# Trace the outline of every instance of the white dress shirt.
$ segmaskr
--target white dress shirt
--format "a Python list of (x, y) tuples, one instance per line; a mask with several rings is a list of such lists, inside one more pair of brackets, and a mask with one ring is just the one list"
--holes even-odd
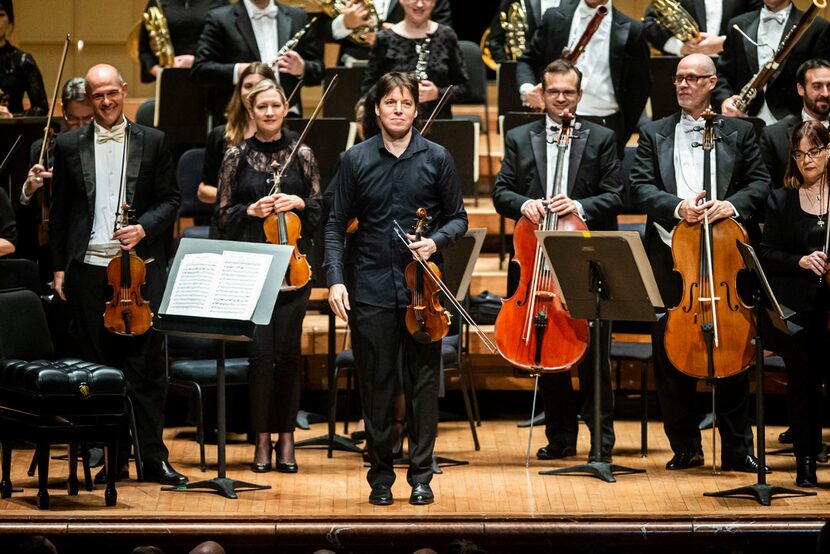
[[(120, 247), (119, 242), (111, 240), (116, 213), (124, 201), (125, 190), (119, 190), (123, 171), (125, 139), (99, 142), (98, 136), (107, 130), (93, 122), (94, 134), (93, 140), (94, 148), (95, 176), (94, 207), (92, 231), (84, 259), (85, 263), (98, 266), (106, 267), (113, 256), (119, 253)], [(122, 122), (112, 127), (111, 131), (117, 132), (126, 129), (127, 121), (124, 117)]]
[[(703, 30), (708, 34), (714, 36), (718, 35), (720, 31), (723, 15), (723, 5), (721, 1), (710, 0), (705, 2), (705, 22)], [(684, 43), (672, 35), (666, 42), (663, 47), (664, 51), (677, 56), (681, 56), (681, 49)]]
[[(249, 0), (242, 0), (247, 13), (250, 19), (258, 49), (260, 53), (260, 61), (266, 64), (270, 65), (274, 63), (279, 47), (277, 25), (278, 8), (275, 2), (271, 2), (265, 9), (261, 9), (256, 6)], [(236, 64), (234, 68), (233, 84), (237, 83), (239, 78), (238, 66), (241, 64)], [(280, 77), (279, 72), (275, 70), (278, 83)]]
[[(343, 14), (340, 14), (332, 20), (332, 27), (331, 27), (333, 39), (338, 41), (348, 37), (352, 30), (346, 27)], [(390, 0), (374, 0), (373, 3), (377, 14), (380, 20), (374, 23), (378, 26), (385, 21), (388, 15), (388, 9), (390, 4)]]
[(551, 8), (556, 8), (560, 6), (561, 0), (541, 0), (540, 5), (541, 16), (543, 17), (546, 11)]
[[(773, 56), (785, 34), (785, 25), (793, 6), (791, 2), (787, 7), (777, 12), (772, 12), (765, 7), (761, 7), (757, 38), (757, 42), (761, 46), (757, 48), (757, 56), (759, 69), (763, 67)], [(775, 123), (777, 119), (770, 110), (765, 100), (763, 105), (757, 116), (763, 120), (768, 125)]]
[(812, 116), (805, 111), (807, 110), (802, 109), (801, 116), (802, 121), (806, 121), (815, 120), (820, 122), (826, 128), (830, 128), (830, 120), (826, 119), (822, 120), (817, 120)]
[[(576, 65), (583, 74), (582, 89), (585, 91), (578, 108), (578, 115), (607, 116), (618, 112), (620, 108), (614, 93), (610, 65), (610, 44), (612, 21), (612, 1), (605, 4), (609, 11), (608, 15), (603, 18), (598, 29), (577, 61)], [(568, 45), (568, 49), (573, 49), (579, 40), (596, 10), (590, 8), (585, 4), (585, 0), (581, 0), (571, 23)]]

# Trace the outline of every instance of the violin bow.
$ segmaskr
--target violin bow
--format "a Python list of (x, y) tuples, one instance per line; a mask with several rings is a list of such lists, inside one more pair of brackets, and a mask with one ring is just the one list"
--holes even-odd
[(62, 76), (70, 43), (71, 35), (66, 34), (64, 46), (56, 80), (51, 100), (50, 107), (44, 132), (43, 142), (38, 159), (38, 164), (43, 165), (46, 151), (48, 147), (48, 142), (49, 134), (60, 88)]
[(275, 181), (269, 194), (274, 194), (280, 180), (284, 172), (291, 164), (315, 120), (318, 116), (327, 97), (336, 84), (339, 77), (336, 73), (326, 88), (309, 120), (286, 161), (280, 168), (278, 173), (275, 176)]
[(429, 117), (427, 121), (424, 125), (420, 132), (421, 135), (424, 136), (428, 133), (433, 122), (437, 115), (443, 108), (446, 104), (451, 96), (453, 85), (449, 85), (442, 96)]

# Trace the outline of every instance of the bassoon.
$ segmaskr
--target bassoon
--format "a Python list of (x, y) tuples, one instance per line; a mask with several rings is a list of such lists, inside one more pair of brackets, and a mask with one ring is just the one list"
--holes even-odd
[(563, 51), (561, 58), (575, 64), (577, 60), (584, 51), (592, 37), (600, 26), (602, 20), (608, 13), (608, 7), (601, 5), (596, 8), (595, 13), (589, 22), (585, 30), (572, 50), (566, 47)]

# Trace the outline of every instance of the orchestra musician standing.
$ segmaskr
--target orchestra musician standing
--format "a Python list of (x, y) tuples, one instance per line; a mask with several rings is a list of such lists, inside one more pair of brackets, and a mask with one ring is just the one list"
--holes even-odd
[[(283, 125), (288, 109), (285, 95), (280, 86), (268, 79), (258, 81), (248, 94), (249, 115), (257, 127), (253, 136), (228, 149), (223, 160), (219, 178), (217, 225), (221, 238), (249, 242), (265, 242), (264, 218), (280, 212), (293, 212), (299, 216), (303, 229), (297, 246), (304, 255), (312, 256), (311, 237), (321, 218), (320, 175), (314, 154), (308, 146), (300, 144), (295, 158), (282, 174), (278, 192), (271, 193), (276, 173), (272, 165), (282, 168), (288, 161), (298, 139), (283, 132)], [(279, 293), (269, 325), (258, 328), (249, 349), (250, 365), (248, 380), (251, 408), (251, 426), (256, 438), (255, 454), (251, 468), (255, 473), (272, 471), (272, 451), (276, 451), (276, 471), (295, 474), (298, 470), (294, 450), (294, 432), (300, 396), (302, 322), (307, 308), (311, 286), (306, 284), (298, 288), (286, 288)], [(278, 433), (278, 442), (272, 448), (271, 433)]]
[[(710, 224), (727, 217), (746, 222), (760, 208), (768, 192), (769, 180), (751, 124), (732, 118), (722, 118), (712, 166), (712, 198), (703, 198), (703, 150), (693, 145), (702, 141), (703, 111), (710, 106), (711, 94), (718, 80), (712, 59), (702, 54), (692, 54), (681, 59), (674, 78), (680, 112), (641, 127), (637, 152), (630, 176), (632, 200), (648, 217), (644, 244), (665, 306), (677, 305), (682, 295), (678, 275), (674, 273), (671, 247), (673, 230), (681, 220), (693, 224), (702, 222), (706, 211)], [(697, 380), (678, 371), (668, 360), (663, 342), (667, 317), (661, 316), (655, 324), (652, 338), (656, 387), (664, 418), (664, 427), (674, 454), (666, 466), (670, 471), (703, 465), (704, 461), (699, 426), (700, 417), (695, 408)], [(716, 411), (719, 417), (722, 446), (721, 464), (724, 470), (756, 472), (758, 461), (753, 455), (753, 437), (748, 416), (749, 394), (747, 372), (717, 380)]]
[[(622, 158), (625, 145), (636, 128), (650, 91), (649, 52), (642, 23), (627, 16), (612, 6), (576, 63), (583, 75), (583, 95), (577, 115), (599, 117), (605, 126), (615, 131), (618, 156)], [(519, 92), (525, 105), (536, 111), (544, 111), (544, 101), (539, 77), (547, 64), (562, 56), (563, 49), (576, 45), (599, 6), (611, 5), (608, 0), (562, 0), (559, 7), (548, 9), (542, 19), (542, 24), (536, 31), (519, 61), (516, 69)]]
[[(498, 214), (516, 220), (524, 216), (535, 224), (547, 209), (562, 215), (577, 213), (592, 230), (616, 230), (616, 214), (622, 209), (621, 184), (619, 177), (620, 164), (616, 152), (616, 140), (613, 132), (599, 125), (576, 118), (574, 132), (563, 171), (563, 194), (552, 196), (557, 155), (556, 138), (564, 114), (575, 114), (583, 93), (580, 69), (566, 60), (557, 60), (546, 66), (542, 77), (546, 115), (544, 120), (519, 127), (508, 132), (505, 139), (505, 154), (493, 191), (493, 202)], [(553, 373), (543, 373), (539, 380), (545, 406), (547, 445), (538, 450), (537, 459), (555, 459), (575, 455), (578, 433), (577, 412), (570, 370)], [(602, 342), (598, 345), (591, 343), (579, 367), (580, 387), (582, 402), (580, 412), (593, 431), (593, 348), (600, 348), (602, 364), (601, 394), (602, 398), (602, 453), (590, 453), (591, 460), (610, 462), (615, 439), (613, 425), (613, 398), (610, 369), (611, 322), (604, 322), (601, 327)], [(511, 262), (508, 272), (508, 296), (512, 295), (518, 281), (518, 266)]]
[[(411, 295), (404, 280), (404, 270), (416, 254), (427, 261), (465, 233), (468, 224), (455, 165), (446, 149), (423, 138), (413, 127), (419, 108), (419, 81), (413, 74), (393, 72), (379, 78), (374, 109), (382, 131), (345, 152), (336, 178), (338, 182), (325, 234), (325, 260), (330, 304), (335, 314), (350, 324), (367, 437), (370, 466), (367, 477), (371, 489), (369, 503), (386, 506), (393, 503), (392, 486), (395, 480), (393, 465), (393, 406), (396, 393), (403, 389), (406, 400), (410, 461), (407, 478), (412, 489), (409, 502), (416, 505), (431, 504), (435, 498), (429, 484), (433, 475), (433, 451), (437, 433), (439, 376), (442, 342), (419, 343), (407, 331), (404, 319)], [(405, 247), (393, 233), (394, 220), (408, 228), (420, 207), (432, 218), (427, 236)], [(359, 225), (345, 257), (343, 247), (348, 220), (357, 216)], [(347, 275), (344, 269), (348, 265), (355, 269)]]
[[(181, 197), (174, 178), (171, 156), (163, 133), (128, 121), (122, 113), (128, 87), (115, 67), (97, 64), (86, 74), (86, 89), (94, 114), (93, 122), (74, 131), (57, 135), (55, 143), (49, 240), (54, 264), (54, 289), (61, 298), (69, 302), (77, 328), (85, 359), (123, 369), (132, 396), (145, 479), (169, 485), (183, 484), (188, 480), (168, 463), (168, 451), (162, 438), (167, 378), (162, 357), (162, 336), (152, 330), (137, 336), (120, 336), (107, 332), (103, 325), (104, 302), (113, 297), (106, 276), (107, 264), (122, 250), (135, 249), (140, 258), (155, 258), (147, 267), (143, 296), (157, 314), (166, 280), (167, 262), (166, 242), (177, 215)], [(122, 435), (117, 458), (116, 479), (127, 479), (130, 441)], [(124, 201), (135, 211), (137, 222), (113, 232), (113, 223)], [(119, 194), (124, 159), (126, 163), (126, 186), (122, 199)], [(96, 477), (96, 482), (106, 481), (106, 475), (103, 469)], [(129, 141), (129, 152), (124, 152)]]
[(785, 170), (791, 158), (789, 141), (793, 130), (801, 121), (816, 120), (827, 126), (830, 122), (830, 62), (824, 59), (814, 58), (803, 62), (796, 72), (796, 90), (803, 103), (801, 113), (789, 115), (774, 124), (764, 127), (760, 139), (762, 157), (769, 171), (773, 188), (783, 186)]
[(821, 409), (823, 376), (826, 369), (826, 347), (828, 339), (827, 317), (830, 300), (826, 277), (827, 267), (828, 182), (828, 150), (830, 146), (830, 132), (818, 121), (805, 120), (794, 127), (790, 141), (790, 156), (782, 186), (772, 190), (768, 198), (762, 239), (758, 249), (759, 258), (778, 301), (797, 313), (790, 320), (799, 327), (790, 337), (772, 328), (766, 335), (765, 346), (778, 353), (784, 359), (788, 374), (787, 397), (791, 436), (796, 458), (796, 485), (803, 487), (817, 487), (816, 458), (822, 447)]
[[(712, 104), (726, 116), (743, 116), (748, 115), (761, 118), (769, 125), (791, 114), (797, 114), (801, 107), (801, 99), (792, 85), (796, 80), (797, 69), (805, 61), (812, 58), (830, 58), (830, 23), (818, 16), (763, 90), (759, 90), (755, 98), (749, 105), (746, 113), (740, 111), (735, 104), (742, 87), (771, 59), (788, 33), (804, 14), (789, 0), (764, 0), (764, 5), (759, 10), (748, 12), (734, 18), (730, 22), (727, 36), (717, 68), (718, 83), (712, 95)], [(735, 29), (736, 25), (748, 35), (750, 41)], [(759, 46), (755, 46), (751, 41), (756, 41)]]

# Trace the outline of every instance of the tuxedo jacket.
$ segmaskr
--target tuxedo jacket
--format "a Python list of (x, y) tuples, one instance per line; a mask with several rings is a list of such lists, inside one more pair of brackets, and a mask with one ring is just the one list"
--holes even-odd
[[(346, 55), (363, 60), (368, 59), (370, 48), (366, 46), (356, 44), (347, 38), (338, 41), (332, 37), (332, 20), (322, 14), (317, 24), (319, 37), (325, 42), (334, 42), (340, 44), (340, 58)], [(436, 0), (431, 16), (431, 20), (448, 26), (453, 27), (451, 8), (449, 0)], [(404, 19), (404, 10), (399, 0), (390, 0), (387, 16), (384, 22), (392, 24), (398, 23)]]
[[(767, 84), (765, 90), (759, 90), (755, 98), (748, 107), (748, 115), (756, 115), (760, 110), (765, 98), (771, 112), (779, 120), (791, 114), (801, 113), (802, 99), (798, 94), (795, 86), (797, 69), (805, 61), (812, 58), (822, 58), (827, 59), (830, 54), (830, 24), (824, 19), (818, 16), (811, 26)], [(757, 39), (760, 16), (760, 9), (735, 17), (730, 21), (723, 52), (718, 62), (717, 70), (718, 82), (712, 96), (712, 103), (715, 109), (719, 109), (723, 101), (733, 95), (738, 94), (759, 70), (757, 54), (757, 47), (749, 42), (734, 29), (732, 25), (737, 25), (753, 40)], [(785, 23), (783, 38), (798, 21), (804, 12), (793, 6), (788, 19)]]
[[(642, 24), (614, 8), (610, 15), (612, 19), (609, 62), (614, 93), (623, 115), (626, 138), (634, 132), (650, 91), (649, 51)], [(516, 64), (517, 80), (519, 84), (540, 82), (544, 67), (550, 62), (561, 57), (562, 51), (566, 48), (571, 26), (579, 0), (563, 0), (558, 8), (548, 9), (542, 19), (542, 25), (537, 28), (525, 52)]]
[[(720, 36), (726, 36), (730, 28), (730, 20), (734, 17), (744, 13), (760, 9), (763, 4), (762, 0), (723, 0), (722, 16), (720, 27), (716, 32)], [(669, 30), (657, 22), (657, 16), (650, 4), (645, 13), (643, 20), (648, 41), (654, 48), (666, 54), (662, 49), (668, 39), (673, 36)], [(706, 30), (706, 19), (705, 0), (680, 0), (680, 4), (695, 20), (702, 32)], [(709, 30), (710, 35), (714, 31)]]
[[(631, 199), (647, 217), (645, 247), (664, 301), (670, 306), (669, 299), (677, 299), (677, 291), (670, 249), (663, 242), (654, 226), (656, 224), (670, 232), (679, 221), (673, 217), (675, 209), (682, 199), (677, 196), (674, 161), (674, 146), (675, 128), (680, 119), (680, 111), (672, 115), (650, 123), (640, 129), (639, 142), (630, 175)], [(752, 125), (739, 119), (722, 117), (723, 124), (716, 132), (719, 139), (716, 145), (716, 183), (717, 199), (730, 201), (738, 213), (740, 222), (745, 223), (762, 208), (768, 193), (770, 178), (761, 157), (758, 143)]]
[(790, 115), (772, 125), (766, 126), (763, 130), (760, 139), (760, 146), (763, 159), (766, 164), (771, 177), (771, 188), (777, 188), (783, 186), (784, 176), (790, 156), (789, 149), (790, 138), (794, 127), (802, 121), (801, 112), (796, 115)]
[[(569, 150), (569, 169), (567, 179), (567, 196), (582, 203), (587, 226), (593, 230), (616, 230), (616, 216), (622, 207), (622, 186), (619, 173), (620, 164), (616, 151), (616, 138), (613, 132), (602, 126), (576, 118), (581, 127), (575, 134)], [(516, 220), (522, 217), (521, 207), (527, 200), (544, 198), (548, 170), (545, 119), (510, 130), (506, 135), (504, 159), (496, 180), (492, 195), (495, 209), (500, 215)]]
[[(208, 14), (196, 51), (191, 76), (194, 82), (209, 87), (209, 105), (216, 126), (223, 121), (227, 104), (232, 94), (235, 64), (260, 61), (261, 57), (251, 22), (243, 1), (211, 10)], [(313, 25), (294, 49), (305, 61), (304, 85), (314, 86), (321, 83), (324, 71), (322, 59), (322, 45), (317, 36)], [(308, 18), (304, 11), (277, 3), (278, 14), (277, 21), (278, 49), (306, 25)], [(286, 95), (290, 95), (299, 82), (297, 77), (282, 72), (278, 77)]]
[(500, 23), (500, 12), (509, 13), (510, 4), (520, 1), (524, 6), (526, 14), (526, 22), (527, 26), (526, 35), (526, 46), (530, 42), (536, 30), (541, 24), (542, 20), (541, 1), (539, 0), (501, 0), (498, 9), (494, 15), (489, 28), (490, 32), (488, 40), (488, 46), (494, 60), (499, 63), (507, 59), (505, 47), (505, 32)]
[[(72, 261), (83, 262), (93, 228), (96, 187), (96, 168), (93, 123), (74, 131), (58, 134), (55, 141), (55, 160), (50, 211), (49, 240), (55, 271), (65, 270)], [(166, 244), (169, 238), (169, 232), (176, 219), (180, 202), (180, 193), (174, 177), (173, 163), (164, 133), (155, 129), (129, 122), (130, 143), (127, 163), (126, 200), (135, 211), (137, 223), (141, 224), (146, 234), (136, 247), (136, 253), (143, 258), (155, 258), (154, 266), (167, 270)]]

